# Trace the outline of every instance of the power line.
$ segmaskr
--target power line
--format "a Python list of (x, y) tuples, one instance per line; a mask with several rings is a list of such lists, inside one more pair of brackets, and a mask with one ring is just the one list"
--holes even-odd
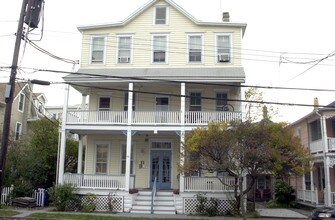
[[(232, 102), (243, 102), (247, 103), (266, 104), (274, 105), (291, 106), (310, 107), (315, 107), (334, 108), (335, 110), (335, 106), (322, 105), (318, 105), (316, 106), (313, 104), (304, 104), (294, 103), (280, 102), (260, 101), (252, 100), (232, 99), (226, 98), (228, 99), (224, 99), (224, 100)], [(182, 97), (189, 98), (192, 96), (186, 95), (181, 95), (168, 93), (164, 93), (150, 92), (135, 90), (131, 91), (127, 89), (120, 89), (110, 88), (95, 86), (88, 86), (72, 83), (66, 83), (72, 86), (85, 87), (98, 89), (116, 91), (127, 92), (131, 92), (138, 93), (159, 95), (166, 96), (172, 96), (181, 98)], [(202, 95), (201, 99), (210, 100), (217, 100), (216, 98), (210, 97), (203, 97)]]
[[(31, 69), (35, 71), (46, 72), (50, 72), (66, 74), (75, 75), (80, 75), (96, 77), (101, 78), (122, 79), (130, 80), (151, 81), (156, 81), (168, 83), (178, 83), (178, 84), (183, 81), (182, 80), (178, 81), (176, 80), (172, 80), (153, 78), (136, 77), (118, 76), (104, 75), (88, 73), (78, 72), (74, 72), (58, 70), (43, 69), (31, 68), (24, 68), (27, 69)], [(270, 86), (266, 86), (244, 85), (240, 85), (225, 83), (220, 83), (198, 82), (186, 82), (189, 84), (203, 85), (220, 86), (224, 85), (230, 87), (238, 87), (249, 88), (270, 89), (291, 90), (311, 91), (326, 92), (335, 92), (335, 89), (326, 89), (310, 88), (288, 87)]]

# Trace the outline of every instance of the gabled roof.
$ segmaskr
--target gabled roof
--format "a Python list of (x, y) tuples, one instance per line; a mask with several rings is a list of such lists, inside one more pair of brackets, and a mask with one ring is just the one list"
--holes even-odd
[[(157, 2), (161, 0), (150, 0), (150, 1), (146, 3), (143, 7), (140, 8), (125, 19), (123, 21), (114, 23), (108, 23), (89, 25), (77, 26), (78, 30), (87, 30), (101, 28), (117, 27), (126, 25), (132, 21), (138, 16), (151, 7)], [(180, 6), (173, 1), (171, 0), (162, 0), (164, 1), (173, 7), (182, 14), (194, 23), (194, 24), (199, 25), (207, 25), (220, 26), (224, 26), (241, 27), (243, 36), (247, 25), (244, 23), (221, 22), (207, 22), (199, 21)]]
[(334, 114), (335, 117), (335, 101), (333, 102), (332, 102), (326, 106), (319, 108), (315, 109), (311, 112), (303, 117), (290, 124), (289, 126), (292, 126), (299, 123), (316, 115), (319, 117), (320, 117), (320, 113), (322, 114), (324, 112), (330, 112), (332, 115), (331, 111), (332, 112), (333, 110)]
[[(17, 97), (17, 95), (21, 92), (24, 87), (25, 87), (26, 83), (18, 82), (16, 82), (15, 85), (15, 91), (13, 95), (13, 98)], [(6, 87), (8, 83), (0, 83), (0, 102), (5, 102), (5, 97)]]

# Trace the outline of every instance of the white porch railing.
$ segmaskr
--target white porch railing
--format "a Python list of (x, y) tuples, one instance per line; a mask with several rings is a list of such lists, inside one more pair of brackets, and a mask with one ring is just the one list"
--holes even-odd
[(297, 190), (297, 199), (303, 201), (303, 202), (307, 202), (318, 205), (318, 191), (316, 190)]
[(156, 111), (148, 112), (134, 111), (133, 114), (133, 124), (166, 124), (173, 125), (180, 124), (180, 112), (170, 111)]
[(189, 192), (193, 191), (222, 192), (233, 191), (234, 189), (233, 185), (235, 184), (235, 178), (231, 177), (224, 178), (224, 180), (222, 184), (219, 179), (216, 177), (185, 177), (185, 188), (184, 186), (185, 191), (189, 191)]
[[(113, 189), (124, 190), (125, 188), (125, 176), (117, 175), (106, 175), (84, 174), (79, 174), (68, 173), (64, 174), (64, 183), (70, 183), (74, 185), (79, 188), (86, 188), (105, 189)], [(130, 182), (130, 188), (134, 188), (134, 183), (135, 177), (131, 175)]]
[[(108, 111), (86, 110), (77, 110), (75, 111), (69, 111), (67, 114), (67, 123), (70, 124), (127, 124), (128, 120), (128, 112), (124, 111)], [(133, 111), (132, 124), (137, 125), (155, 125), (159, 124), (166, 125), (177, 125), (181, 123), (181, 113), (178, 111)], [(185, 124), (190, 125), (202, 124), (206, 124), (210, 122), (214, 122), (229, 121), (241, 119), (242, 115), (240, 112), (219, 111), (215, 112), (196, 111), (190, 111), (185, 113)]]
[[(322, 139), (318, 140), (317, 140), (310, 143), (310, 149), (311, 153), (323, 152), (323, 146)], [(327, 138), (328, 150), (331, 151), (335, 151), (335, 138)]]

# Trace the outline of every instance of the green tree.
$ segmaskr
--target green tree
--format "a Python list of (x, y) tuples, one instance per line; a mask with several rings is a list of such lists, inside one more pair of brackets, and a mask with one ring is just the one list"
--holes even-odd
[[(287, 128), (280, 123), (273, 123), (268, 120), (264, 120), (258, 123), (252, 123), (249, 121), (229, 124), (221, 123), (215, 123), (209, 124), (207, 128), (203, 127), (195, 129), (187, 134), (184, 144), (186, 155), (197, 154), (198, 160), (186, 160), (182, 170), (187, 173), (198, 170), (213, 171), (219, 172), (228, 170), (235, 175), (234, 193), (236, 201), (236, 211), (244, 213), (241, 204), (245, 195), (252, 189), (256, 176), (268, 172), (278, 175), (284, 172), (302, 172), (308, 170), (309, 154), (303, 148), (287, 130)], [(248, 174), (251, 178), (250, 184), (242, 191), (243, 181), (243, 175)], [(290, 158), (285, 160), (285, 156), (290, 152)], [(223, 184), (223, 179), (218, 178)]]
[[(56, 173), (58, 146), (59, 135), (58, 128), (58, 122), (45, 118), (29, 123), (29, 130), (30, 132), (28, 136), (10, 145), (6, 167), (6, 179), (8, 184), (30, 184), (35, 188), (40, 187), (47, 188), (52, 186), (56, 178)], [(67, 140), (66, 159), (65, 163), (67, 166), (65, 171), (74, 171), (76, 164), (78, 142), (73, 140), (69, 139)]]

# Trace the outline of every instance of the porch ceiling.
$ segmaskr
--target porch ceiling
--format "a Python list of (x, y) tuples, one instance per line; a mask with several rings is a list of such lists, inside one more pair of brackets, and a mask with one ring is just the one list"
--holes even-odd
[(161, 80), (170, 80), (184, 82), (205, 82), (228, 83), (245, 83), (245, 73), (243, 67), (227, 67), (225, 68), (136, 68), (120, 69), (116, 68), (112, 69), (79, 69), (78, 72), (62, 77), (66, 82), (74, 84), (73, 87), (80, 91), (85, 92), (85, 87), (93, 86), (97, 86), (112, 82), (124, 83), (133, 82), (153, 82)]
[[(120, 128), (115, 127), (111, 130), (101, 125), (99, 130), (99, 126), (93, 126), (87, 127), (86, 125), (86, 128), (79, 126), (67, 126), (67, 129), (70, 133), (82, 135), (109, 135), (122, 134), (127, 131), (127, 127), (123, 126), (119, 127)], [(161, 136), (175, 134), (176, 136), (178, 131), (180, 131), (180, 127), (166, 127), (163, 129), (158, 128), (154, 129), (151, 127), (136, 127), (132, 126), (132, 132), (137, 135), (157, 135)], [(185, 127), (185, 131), (190, 131), (195, 128), (193, 127)]]

